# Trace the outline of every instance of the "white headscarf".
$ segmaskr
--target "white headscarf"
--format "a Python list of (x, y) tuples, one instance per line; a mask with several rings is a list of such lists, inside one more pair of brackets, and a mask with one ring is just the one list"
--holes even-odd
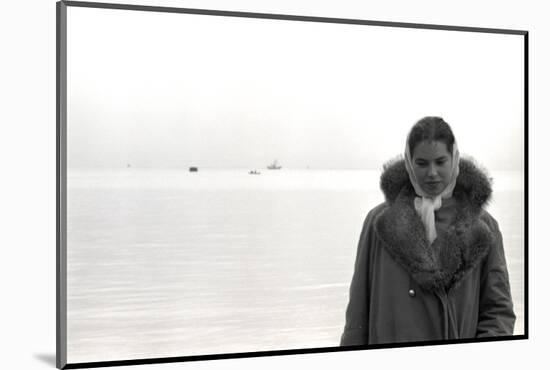
[(418, 197), (415, 198), (414, 202), (415, 210), (420, 217), (425, 227), (427, 238), (430, 244), (437, 238), (437, 232), (435, 226), (435, 216), (434, 212), (441, 208), (442, 200), (451, 197), (456, 184), (456, 180), (459, 173), (459, 152), (457, 147), (456, 140), (453, 146), (453, 151), (451, 159), (451, 181), (443, 191), (435, 197), (427, 194), (421, 187), (418, 182), (414, 173), (412, 160), (409, 148), (409, 137), (407, 137), (405, 153), (405, 165), (411, 182)]

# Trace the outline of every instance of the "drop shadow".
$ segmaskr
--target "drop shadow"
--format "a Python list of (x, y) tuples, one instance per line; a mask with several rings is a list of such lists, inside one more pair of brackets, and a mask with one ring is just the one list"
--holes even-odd
[(49, 353), (47, 354), (35, 354), (34, 357), (42, 362), (52, 366), (52, 367), (56, 367), (56, 355), (54, 354)]

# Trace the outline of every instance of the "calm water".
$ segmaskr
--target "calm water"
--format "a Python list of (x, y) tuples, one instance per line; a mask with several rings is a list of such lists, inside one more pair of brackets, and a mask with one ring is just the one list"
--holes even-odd
[[(247, 170), (200, 170), (197, 174), (181, 170), (120, 169), (114, 170), (68, 170), (68, 362), (106, 361), (126, 359), (337, 346), (343, 326), (358, 237), (366, 212), (384, 199), (378, 187), (379, 171), (263, 170), (261, 175), (248, 175)], [(498, 219), (504, 238), (517, 317), (516, 334), (523, 334), (523, 198), (521, 173), (495, 173), (495, 195), (489, 210)]]

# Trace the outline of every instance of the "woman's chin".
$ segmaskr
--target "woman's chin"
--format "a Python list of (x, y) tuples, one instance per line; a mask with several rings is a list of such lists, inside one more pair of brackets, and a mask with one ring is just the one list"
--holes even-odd
[(444, 189), (442, 183), (437, 183), (435, 184), (424, 184), (423, 189), (427, 194), (433, 197), (434, 197), (442, 193)]

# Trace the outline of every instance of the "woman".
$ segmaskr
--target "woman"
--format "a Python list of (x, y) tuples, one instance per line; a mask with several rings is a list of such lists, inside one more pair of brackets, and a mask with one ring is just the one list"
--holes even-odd
[(380, 185), (387, 201), (368, 212), (360, 238), (341, 345), (356, 345), (512, 335), (515, 320), (501, 235), (497, 223), (484, 208), (491, 194), (490, 180), (471, 161), (460, 159), (454, 136), (448, 124), (440, 117), (425, 117), (414, 125), (406, 141), (405, 158), (385, 164)]

